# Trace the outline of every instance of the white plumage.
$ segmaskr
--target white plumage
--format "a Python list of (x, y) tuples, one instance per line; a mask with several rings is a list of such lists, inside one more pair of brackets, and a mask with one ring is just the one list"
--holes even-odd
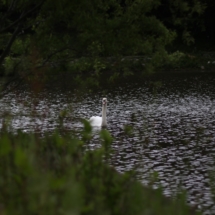
[(106, 127), (107, 125), (106, 115), (107, 105), (107, 100), (108, 99), (104, 98), (102, 100), (102, 117), (96, 116), (92, 116), (89, 121), (90, 121), (91, 126)]

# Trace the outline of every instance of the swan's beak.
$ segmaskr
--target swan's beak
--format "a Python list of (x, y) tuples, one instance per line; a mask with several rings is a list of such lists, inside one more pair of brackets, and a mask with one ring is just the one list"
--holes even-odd
[(105, 98), (103, 98), (102, 103), (103, 105), (107, 104), (107, 99)]

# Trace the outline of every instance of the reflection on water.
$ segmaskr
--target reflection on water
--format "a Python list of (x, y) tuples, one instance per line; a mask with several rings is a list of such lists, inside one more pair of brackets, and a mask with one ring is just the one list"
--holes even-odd
[[(151, 171), (156, 171), (159, 176), (159, 181), (153, 184), (155, 188), (161, 184), (164, 189), (164, 194), (168, 196), (174, 195), (180, 185), (188, 191), (188, 200), (190, 204), (198, 204), (199, 208), (203, 208), (206, 214), (215, 214), (215, 206), (209, 185), (208, 170), (213, 169), (214, 165), (215, 143), (215, 121), (214, 112), (215, 98), (214, 75), (193, 75), (193, 77), (171, 77), (167, 78), (161, 77), (162, 85), (156, 89), (150, 81), (146, 81), (140, 84), (124, 84), (122, 87), (108, 88), (105, 94), (101, 92), (84, 94), (81, 97), (69, 91), (59, 92), (44, 92), (33, 99), (30, 93), (26, 92), (11, 93), (0, 101), (0, 115), (7, 113), (12, 114), (11, 123), (11, 130), (20, 129), (27, 132), (32, 131), (41, 132), (52, 131), (59, 126), (59, 113), (65, 109), (69, 110), (68, 115), (64, 122), (64, 127), (68, 130), (75, 130), (80, 131), (82, 127), (79, 119), (83, 118), (89, 119), (92, 115), (101, 115), (101, 100), (104, 96), (108, 98), (108, 129), (114, 138), (113, 147), (115, 152), (112, 157), (111, 164), (115, 166), (118, 171), (123, 172), (136, 167), (138, 172), (138, 179), (144, 184), (148, 184)], [(99, 146), (98, 136), (95, 131), (94, 137), (90, 145), (92, 149)], [(123, 128), (126, 124), (134, 127), (133, 133), (129, 135), (125, 134)]]

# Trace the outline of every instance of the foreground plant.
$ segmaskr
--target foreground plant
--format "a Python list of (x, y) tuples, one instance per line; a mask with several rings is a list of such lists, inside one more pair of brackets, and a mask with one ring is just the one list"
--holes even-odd
[(152, 190), (149, 188), (145, 188), (138, 182), (136, 182), (130, 173), (120, 174), (106, 164), (110, 155), (112, 137), (106, 130), (102, 130), (100, 134), (101, 138), (101, 147), (93, 151), (85, 151), (85, 146), (91, 139), (91, 129), (88, 123), (84, 121), (85, 127), (82, 133), (82, 141), (69, 135), (61, 136), (57, 133), (41, 138), (34, 134), (24, 134), (19, 131), (17, 135), (6, 132), (2, 132), (0, 140), (0, 214), (15, 215), (33, 215), (88, 214), (96, 215), (105, 214), (153, 214), (157, 215), (164, 214), (197, 214), (188, 207), (185, 202), (185, 196), (181, 195), (180, 199), (171, 201), (163, 197), (161, 190)]

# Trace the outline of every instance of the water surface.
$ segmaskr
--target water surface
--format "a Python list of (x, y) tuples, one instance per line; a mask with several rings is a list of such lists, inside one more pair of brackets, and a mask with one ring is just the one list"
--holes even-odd
[[(90, 93), (79, 94), (78, 91), (62, 90), (53, 91), (47, 90), (41, 93), (36, 96), (27, 91), (19, 91), (9, 94), (0, 101), (0, 113), (3, 117), (7, 113), (10, 117), (10, 130), (22, 129), (25, 132), (38, 132), (42, 133), (46, 131), (51, 132), (59, 126), (59, 115), (61, 111), (67, 109), (68, 113), (63, 125), (66, 130), (75, 130), (80, 131), (83, 127), (80, 121), (81, 118), (89, 119), (93, 115), (101, 115), (101, 100), (104, 96), (108, 98), (108, 129), (114, 138), (113, 145), (114, 153), (111, 159), (111, 165), (115, 166), (119, 172), (124, 172), (136, 168), (138, 173), (137, 178), (144, 184), (148, 185), (151, 173), (155, 171), (158, 173), (158, 181), (153, 184), (155, 188), (161, 185), (166, 196), (171, 196), (175, 194), (179, 186), (180, 186), (188, 191), (188, 202), (193, 205), (197, 204), (200, 209), (203, 209), (205, 214), (215, 214), (215, 205), (212, 199), (212, 193), (209, 184), (209, 171), (214, 170), (215, 140), (215, 119), (214, 115), (215, 109), (215, 75), (209, 74), (193, 74), (191, 75), (180, 75), (162, 76), (155, 78), (147, 79), (137, 83), (125, 83), (119, 86), (102, 88), (96, 92)], [(100, 146), (96, 131), (89, 147), (92, 149)], [(133, 126), (133, 132), (129, 135), (125, 133), (124, 126)]]

